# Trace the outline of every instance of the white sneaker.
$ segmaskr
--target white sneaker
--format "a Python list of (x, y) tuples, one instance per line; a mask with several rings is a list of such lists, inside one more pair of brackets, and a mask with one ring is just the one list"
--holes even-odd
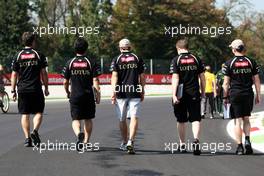
[(126, 147), (128, 151), (128, 154), (135, 154), (134, 146), (134, 142), (131, 140), (129, 140)]
[(127, 149), (127, 144), (123, 142), (120, 144), (120, 145), (119, 149), (123, 151), (126, 151)]

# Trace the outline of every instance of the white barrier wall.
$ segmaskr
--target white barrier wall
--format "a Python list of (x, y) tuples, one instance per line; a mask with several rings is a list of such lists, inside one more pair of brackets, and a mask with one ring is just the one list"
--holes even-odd
[[(145, 92), (146, 95), (169, 95), (171, 94), (170, 85), (146, 85)], [(66, 94), (62, 85), (52, 85), (48, 87), (50, 88), (49, 89), (50, 95), (48, 98), (56, 99), (56, 98), (60, 99), (62, 98), (66, 98)], [(104, 97), (110, 97), (112, 93), (112, 89), (110, 85), (101, 85), (101, 95)], [(10, 86), (6, 86), (6, 91), (10, 96), (11, 88)]]
[[(146, 85), (145, 90), (146, 95), (149, 96), (170, 96), (171, 94), (171, 85)], [(50, 96), (47, 98), (56, 99), (66, 98), (66, 93), (65, 95), (64, 87), (61, 85), (57, 85), (59, 86), (49, 86)], [(110, 85), (101, 85), (101, 95), (104, 97), (110, 97), (112, 92), (111, 93), (112, 89)], [(6, 86), (6, 90), (9, 95), (11, 91), (11, 87), (10, 86)], [(261, 86), (262, 94), (264, 94), (264, 85)]]

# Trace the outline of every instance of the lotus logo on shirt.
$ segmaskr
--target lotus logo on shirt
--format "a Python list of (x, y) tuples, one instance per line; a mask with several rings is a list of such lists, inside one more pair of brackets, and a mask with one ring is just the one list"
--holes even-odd
[(19, 63), (20, 67), (27, 67), (36, 66), (38, 65), (38, 61), (35, 53), (25, 52), (26, 53), (22, 53), (19, 57)]
[(182, 65), (180, 67), (180, 71), (184, 71), (197, 70), (197, 68), (198, 70), (197, 65), (193, 65), (195, 64), (195, 62), (194, 58), (188, 58), (186, 59), (181, 59), (180, 62)]
[(180, 71), (193, 71), (198, 69), (196, 65), (189, 65), (185, 66), (180, 66)]
[(133, 69), (137, 69), (138, 67), (138, 65), (134, 63), (130, 64), (126, 64), (118, 65), (120, 70)]
[(118, 66), (120, 70), (133, 69), (139, 68), (138, 67), (137, 63), (132, 63), (130, 62), (135, 61), (136, 58), (133, 56), (128, 56), (126, 57), (122, 57), (120, 58), (121, 62)]
[(74, 75), (80, 75), (81, 76), (90, 75), (90, 71), (89, 70), (85, 70), (81, 69), (82, 70), (71, 70), (71, 74)]
[(74, 62), (72, 66), (72, 67), (75, 69), (71, 70), (71, 74), (74, 75), (81, 76), (90, 75), (90, 72), (87, 68), (88, 65), (87, 62)]
[(252, 72), (251, 68), (246, 68), (251, 65), (250, 64), (248, 61), (243, 61), (241, 62), (236, 62), (234, 63), (235, 67), (233, 71), (234, 74), (245, 74), (250, 73)]

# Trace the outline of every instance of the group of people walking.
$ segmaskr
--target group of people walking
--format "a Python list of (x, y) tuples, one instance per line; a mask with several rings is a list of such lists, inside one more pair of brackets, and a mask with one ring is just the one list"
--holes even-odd
[[(22, 40), (25, 47), (19, 51), (13, 60), (11, 82), (13, 98), (15, 101), (18, 97), (18, 110), (22, 115), (21, 122), (25, 137), (25, 146), (29, 147), (33, 145), (38, 146), (41, 142), (38, 131), (42, 122), (44, 108), (45, 104), (44, 97), (49, 95), (48, 85), (47, 62), (45, 56), (34, 49), (36, 46), (36, 36), (30, 32), (25, 32), (22, 36)], [(190, 122), (192, 125), (193, 139), (193, 155), (201, 155), (200, 142), (200, 135), (202, 114), (201, 111), (201, 101), (204, 97), (209, 96), (206, 92), (206, 82), (205, 75), (210, 68), (205, 69), (204, 65), (200, 58), (189, 52), (187, 39), (181, 39), (176, 42), (176, 47), (178, 54), (171, 62), (170, 71), (172, 75), (172, 94), (174, 114), (177, 119), (177, 125), (180, 143), (180, 152), (186, 152), (186, 123)], [(143, 60), (132, 52), (131, 42), (127, 39), (122, 39), (119, 43), (120, 55), (113, 59), (110, 69), (112, 73), (111, 83), (112, 87), (112, 104), (114, 104), (119, 123), (122, 141), (121, 140), (120, 150), (125, 150), (130, 154), (135, 154), (135, 149), (134, 144), (141, 114), (141, 104), (144, 99), (145, 93), (145, 65)], [(88, 42), (83, 38), (77, 38), (74, 44), (75, 56), (66, 63), (62, 73), (64, 80), (64, 88), (70, 103), (70, 108), (72, 120), (72, 127), (77, 139), (77, 149), (80, 149), (84, 144), (89, 143), (93, 126), (92, 119), (95, 118), (96, 104), (100, 104), (100, 87), (98, 78), (101, 73), (100, 69), (95, 60), (86, 55), (87, 54)], [(244, 154), (244, 149), (242, 143), (242, 133), (241, 126), (243, 123), (243, 130), (245, 134), (246, 142), (245, 144), (246, 154), (252, 154), (253, 152), (250, 141), (250, 123), (249, 119), (253, 106), (253, 100), (254, 94), (251, 86), (255, 83), (256, 91), (256, 103), (260, 103), (261, 99), (260, 91), (259, 68), (255, 61), (245, 56), (245, 48), (244, 43), (240, 40), (234, 40), (230, 46), (235, 56), (226, 62), (223, 68), (224, 80), (223, 86), (224, 90), (223, 95), (224, 103), (231, 102), (231, 115), (235, 123), (236, 140), (238, 145), (236, 154)], [(30, 114), (35, 114), (33, 121), (33, 129), (30, 133)], [(43, 95), (42, 84), (44, 85), (44, 93)], [(128, 126), (127, 119), (131, 119)]]

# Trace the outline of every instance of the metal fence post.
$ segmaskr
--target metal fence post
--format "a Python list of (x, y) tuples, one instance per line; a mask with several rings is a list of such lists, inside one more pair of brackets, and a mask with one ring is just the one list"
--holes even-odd
[(101, 72), (104, 73), (104, 60), (105, 59), (101, 58), (101, 64), (100, 62), (101, 66)]
[(150, 74), (153, 75), (153, 59), (150, 59)]

